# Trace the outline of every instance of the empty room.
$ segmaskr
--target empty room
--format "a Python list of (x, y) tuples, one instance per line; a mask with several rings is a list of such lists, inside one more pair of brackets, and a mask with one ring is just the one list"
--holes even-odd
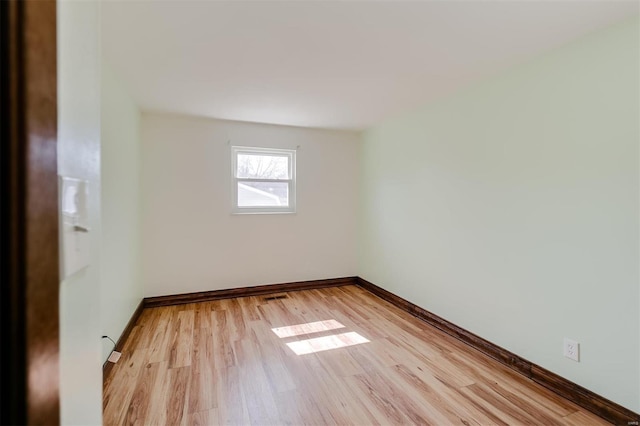
[[(49, 229), (60, 237), (33, 239), (59, 258), (55, 290), (48, 300), (60, 306), (50, 330), (26, 338), (24, 370), (14, 369), (12, 379), (24, 381), (24, 416), (5, 417), (31, 424), (248, 425), (421, 424), (444, 425), (638, 425), (640, 407), (640, 4), (635, 1), (111, 1), (58, 1), (51, 10), (56, 38), (37, 37), (27, 30), (24, 43), (42, 47), (11, 58), (53, 64), (56, 163), (48, 187), (60, 202)], [(25, 2), (14, 16), (27, 28), (45, 2)], [(46, 341), (56, 346), (46, 358), (29, 356)], [(27, 319), (37, 299), (26, 286)], [(25, 80), (41, 67), (23, 66)], [(54, 55), (40, 53), (49, 39)], [(46, 85), (34, 84), (27, 100)]]

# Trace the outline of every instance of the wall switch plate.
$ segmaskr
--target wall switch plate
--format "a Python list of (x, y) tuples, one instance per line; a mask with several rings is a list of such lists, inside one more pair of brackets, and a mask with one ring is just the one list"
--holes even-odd
[(61, 222), (60, 226), (61, 246), (61, 273), (63, 280), (90, 265), (90, 233), (88, 212), (89, 186), (89, 181), (64, 176), (60, 176), (59, 180), (60, 188), (59, 194), (60, 198), (60, 216)]
[(580, 354), (579, 355), (580, 350), (580, 346), (578, 342), (564, 337), (563, 350), (563, 354), (564, 356), (577, 362), (579, 362)]

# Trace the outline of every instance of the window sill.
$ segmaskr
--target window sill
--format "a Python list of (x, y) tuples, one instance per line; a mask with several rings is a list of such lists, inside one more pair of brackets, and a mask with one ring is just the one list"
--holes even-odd
[(293, 215), (297, 213), (294, 211), (234, 211), (230, 213), (233, 216), (257, 215)]

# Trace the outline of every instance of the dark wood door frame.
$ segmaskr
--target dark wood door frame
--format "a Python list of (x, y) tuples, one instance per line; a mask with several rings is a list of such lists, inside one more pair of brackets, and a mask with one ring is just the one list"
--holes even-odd
[(0, 424), (59, 424), (59, 275), (57, 157), (56, 152), (57, 124), (56, 21), (56, 4), (54, 0), (28, 1), (0, 1), (0, 154), (2, 195), (0, 221), (2, 262), (0, 288), (1, 323), (0, 328), (0, 387), (2, 404)]

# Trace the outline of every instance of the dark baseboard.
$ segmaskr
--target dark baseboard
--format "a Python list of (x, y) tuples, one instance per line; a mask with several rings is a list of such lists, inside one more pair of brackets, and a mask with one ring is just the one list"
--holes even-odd
[(144, 298), (144, 307), (149, 308), (172, 305), (178, 305), (182, 304), (241, 297), (256, 296), (276, 293), (341, 286), (350, 285), (355, 285), (357, 281), (357, 277), (344, 277), (340, 278), (295, 282), (274, 284), (219, 290), (152, 297)]
[[(140, 302), (136, 308), (121, 335), (117, 341), (114, 350), (120, 352), (122, 352), (123, 347), (134, 327), (144, 308), (144, 299), (140, 301)], [(115, 364), (109, 361), (105, 361), (103, 365), (103, 385), (105, 385), (110, 378), (110, 374), (113, 367)]]
[(572, 402), (610, 422), (620, 425), (637, 425), (640, 420), (640, 415), (591, 391), (541, 367), (458, 326), (370, 282), (358, 277), (357, 285), (399, 308), (467, 344), (473, 348), (491, 357)]

